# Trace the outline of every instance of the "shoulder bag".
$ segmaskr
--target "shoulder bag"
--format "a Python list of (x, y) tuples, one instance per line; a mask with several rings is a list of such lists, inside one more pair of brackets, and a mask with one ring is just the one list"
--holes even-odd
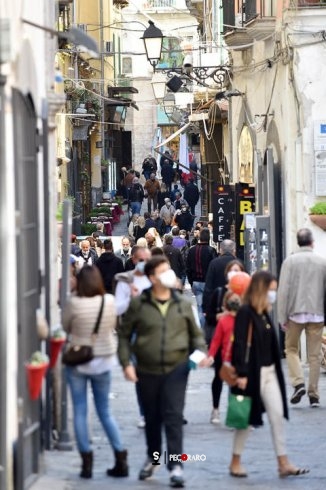
[[(93, 345), (82, 345), (80, 346), (70, 346), (64, 353), (62, 357), (62, 363), (68, 366), (75, 366), (79, 365), (84, 364), (90, 361), (94, 358), (93, 349)], [(104, 294), (102, 297), (101, 305), (95, 325), (92, 334), (92, 342), (93, 340), (93, 336), (98, 333), (104, 305)]]

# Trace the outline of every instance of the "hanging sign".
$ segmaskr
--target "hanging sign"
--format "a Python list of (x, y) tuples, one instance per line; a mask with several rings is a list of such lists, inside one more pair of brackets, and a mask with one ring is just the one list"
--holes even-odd
[(255, 213), (255, 191), (254, 187), (244, 184), (235, 184), (235, 217), (236, 233), (235, 231), (236, 239), (236, 254), (240, 259), (244, 260), (244, 228), (245, 230), (244, 221), (244, 213)]
[(231, 233), (231, 226), (234, 219), (234, 187), (230, 185), (218, 185), (214, 184), (213, 189), (213, 238), (214, 242), (221, 242), (226, 239), (230, 239)]

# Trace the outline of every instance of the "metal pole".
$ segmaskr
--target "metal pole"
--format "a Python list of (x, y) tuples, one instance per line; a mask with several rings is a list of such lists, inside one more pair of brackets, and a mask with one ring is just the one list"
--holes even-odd
[[(65, 199), (63, 202), (63, 221), (62, 244), (62, 273), (60, 295), (60, 300), (61, 312), (64, 308), (70, 293), (70, 240), (72, 224), (72, 217), (71, 200)], [(59, 440), (56, 446), (57, 449), (63, 451), (72, 450), (72, 443), (68, 432), (67, 421), (67, 385), (66, 381), (65, 370), (62, 370), (61, 385), (61, 426), (59, 436)]]
[[(7, 412), (6, 408), (7, 402), (7, 330), (8, 324), (7, 320), (8, 304), (6, 296), (6, 288), (2, 287), (0, 298), (0, 384), (1, 388), (0, 403), (0, 426), (1, 430), (0, 437), (0, 488), (8, 488), (7, 476), (7, 446), (6, 442), (7, 436)], [(7, 258), (5, 241), (6, 235), (6, 226), (2, 219), (8, 210), (7, 198), (6, 179), (1, 177), (0, 182), (0, 232), (1, 246), (4, 252), (0, 258), (0, 266), (1, 282), (4, 286), (6, 282)], [(0, 169), (2, 177), (6, 175), (5, 140), (5, 120), (4, 97), (4, 87), (6, 83), (6, 77), (0, 74)]]

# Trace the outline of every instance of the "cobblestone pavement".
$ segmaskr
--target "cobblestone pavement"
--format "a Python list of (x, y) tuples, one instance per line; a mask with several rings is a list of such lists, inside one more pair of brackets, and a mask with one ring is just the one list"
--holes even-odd
[[(212, 369), (201, 369), (191, 372), (188, 386), (185, 413), (188, 424), (184, 426), (184, 451), (188, 454), (206, 455), (206, 461), (188, 463), (184, 464), (186, 484), (187, 489), (197, 489), (204, 486), (205, 490), (250, 489), (262, 490), (279, 489), (297, 489), (322, 490), (325, 486), (326, 472), (324, 462), (326, 451), (326, 439), (324, 434), (326, 397), (326, 375), (322, 373), (320, 382), (321, 394), (321, 408), (311, 410), (307, 397), (303, 398), (299, 405), (290, 409), (290, 422), (286, 424), (287, 428), (288, 452), (295, 464), (310, 468), (311, 472), (303, 477), (278, 479), (276, 465), (268, 423), (251, 433), (244, 452), (243, 461), (250, 476), (245, 479), (233, 479), (228, 474), (228, 467), (232, 446), (232, 431), (224, 427), (227, 395), (227, 387), (223, 388), (221, 404), (221, 426), (214, 426), (209, 423), (211, 404), (210, 386), (213, 374)], [(94, 411), (93, 403), (90, 403), (90, 423), (95, 459), (93, 479), (85, 481), (79, 478), (80, 462), (79, 454), (75, 449), (71, 452), (52, 451), (44, 453), (44, 475), (32, 486), (32, 490), (68, 490), (130, 488), (138, 490), (168, 488), (169, 476), (164, 464), (151, 480), (144, 482), (138, 481), (138, 472), (145, 458), (144, 430), (137, 428), (138, 415), (134, 385), (124, 380), (120, 367), (116, 366), (113, 373), (113, 378), (111, 406), (121, 428), (122, 436), (129, 453), (130, 474), (129, 478), (115, 479), (106, 477), (105, 470), (113, 464), (113, 454), (103, 433)], [(69, 417), (70, 434), (73, 438), (71, 427), (71, 417)], [(288, 393), (293, 392), (289, 386)]]

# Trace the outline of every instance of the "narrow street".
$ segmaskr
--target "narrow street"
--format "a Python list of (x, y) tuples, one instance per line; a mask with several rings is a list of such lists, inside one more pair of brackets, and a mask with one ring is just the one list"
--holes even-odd
[[(324, 456), (326, 449), (326, 442), (323, 436), (323, 429), (326, 413), (326, 373), (322, 372), (320, 380), (321, 408), (310, 409), (308, 397), (304, 397), (299, 405), (290, 407), (290, 421), (287, 425), (288, 452), (294, 464), (312, 470), (309, 474), (301, 477), (284, 479), (279, 478), (267, 419), (263, 428), (253, 430), (246, 447), (243, 462), (249, 474), (248, 478), (239, 479), (230, 477), (228, 473), (228, 466), (232, 448), (232, 430), (225, 427), (224, 423), (227, 404), (227, 386), (223, 388), (221, 403), (221, 426), (213, 426), (209, 421), (211, 410), (211, 382), (213, 378), (213, 370), (208, 368), (191, 371), (187, 391), (185, 417), (188, 422), (184, 427), (184, 452), (190, 455), (200, 455), (200, 461), (184, 463), (186, 489), (197, 489), (203, 487), (207, 490), (223, 490), (252, 489), (261, 490), (284, 489), (298, 489), (321, 490), (324, 486)], [(30, 490), (104, 490), (118, 488), (131, 488), (137, 490), (169, 488), (169, 475), (161, 459), (161, 467), (151, 480), (142, 483), (138, 479), (138, 473), (145, 459), (145, 441), (143, 429), (136, 428), (139, 417), (134, 386), (124, 379), (120, 366), (116, 365), (113, 371), (111, 404), (113, 413), (117, 419), (129, 454), (130, 478), (113, 479), (106, 476), (106, 468), (113, 466), (113, 453), (104, 435), (96, 415), (91, 394), (89, 400), (89, 417), (94, 448), (94, 475), (92, 480), (79, 479), (80, 457), (75, 448), (72, 452), (51, 451), (44, 454), (44, 474)], [(113, 233), (116, 237), (125, 235), (127, 223), (126, 208), (119, 224), (115, 225)], [(69, 404), (69, 434), (73, 438), (71, 406)], [(185, 291), (190, 301), (194, 300), (188, 284)], [(292, 392), (292, 387), (288, 385), (288, 400)], [(143, 204), (142, 212), (147, 210), (146, 199)], [(286, 371), (286, 361), (282, 362)]]

